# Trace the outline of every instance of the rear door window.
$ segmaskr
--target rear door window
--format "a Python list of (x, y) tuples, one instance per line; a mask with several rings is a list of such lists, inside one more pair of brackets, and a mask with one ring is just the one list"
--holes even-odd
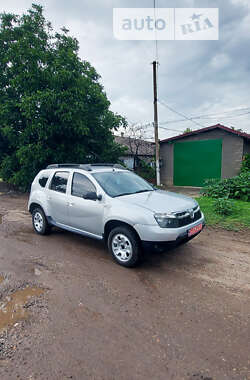
[(53, 177), (50, 185), (50, 189), (61, 193), (66, 193), (67, 185), (69, 176), (69, 172), (56, 172)]

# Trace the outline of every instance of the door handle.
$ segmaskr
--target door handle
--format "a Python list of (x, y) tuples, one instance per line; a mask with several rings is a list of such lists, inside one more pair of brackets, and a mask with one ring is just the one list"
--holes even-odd
[(74, 204), (73, 202), (67, 202), (67, 205), (71, 207), (75, 205)]

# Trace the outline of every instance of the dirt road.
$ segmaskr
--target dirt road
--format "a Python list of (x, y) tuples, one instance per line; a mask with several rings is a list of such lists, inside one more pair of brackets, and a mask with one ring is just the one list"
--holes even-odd
[(0, 195), (0, 320), (4, 314), (7, 321), (0, 331), (0, 380), (27, 379), (55, 379), (132, 380), (137, 379), (174, 380), (250, 380), (250, 237), (247, 232), (237, 233), (207, 229), (198, 237), (184, 246), (163, 254), (147, 254), (143, 265), (135, 269), (124, 269), (113, 262), (102, 243), (58, 230), (47, 237), (38, 236), (32, 231), (30, 215), (26, 211), (27, 198), (23, 196)]

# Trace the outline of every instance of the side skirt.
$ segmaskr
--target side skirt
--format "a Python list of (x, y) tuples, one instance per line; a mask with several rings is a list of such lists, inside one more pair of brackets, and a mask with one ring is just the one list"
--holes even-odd
[(99, 240), (103, 240), (103, 236), (98, 235), (88, 232), (72, 227), (54, 221), (52, 217), (49, 217), (47, 216), (48, 223), (53, 226), (55, 226), (68, 231), (71, 232), (76, 233), (80, 235), (92, 238)]

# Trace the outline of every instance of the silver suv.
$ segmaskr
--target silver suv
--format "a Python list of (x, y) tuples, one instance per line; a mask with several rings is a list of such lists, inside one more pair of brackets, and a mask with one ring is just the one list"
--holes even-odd
[(105, 241), (112, 256), (119, 264), (128, 267), (134, 266), (139, 262), (143, 249), (161, 249), (168, 245), (183, 243), (188, 241), (200, 233), (204, 226), (204, 217), (197, 202), (192, 198), (182, 195), (157, 189), (137, 175), (119, 165), (107, 164), (94, 164), (90, 165), (74, 164), (57, 164), (49, 166), (38, 174), (32, 184), (28, 207), (32, 217), (34, 230), (40, 235), (44, 235), (50, 232), (52, 225), (57, 227), (86, 236)]

